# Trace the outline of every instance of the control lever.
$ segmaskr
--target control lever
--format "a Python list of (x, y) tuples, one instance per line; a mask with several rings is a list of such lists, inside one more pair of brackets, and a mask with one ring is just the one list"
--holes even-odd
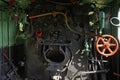
[[(8, 80), (11, 79), (11, 76), (14, 75), (14, 79), (16, 80), (17, 80), (18, 76), (17, 71), (17, 69), (13, 63), (8, 57), (6, 53), (3, 54), (3, 55), (6, 60), (8, 60), (8, 61), (11, 65), (13, 69), (9, 70), (7, 74)], [(15, 78), (16, 78), (17, 79), (15, 79)]]

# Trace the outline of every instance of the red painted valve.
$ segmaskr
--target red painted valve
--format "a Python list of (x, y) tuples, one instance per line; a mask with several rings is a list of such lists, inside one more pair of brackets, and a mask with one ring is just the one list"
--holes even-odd
[(14, 6), (15, 5), (15, 1), (13, 0), (9, 0), (9, 4), (10, 6)]
[(41, 38), (42, 36), (42, 32), (36, 32), (36, 36), (37, 38)]
[(70, 0), (71, 3), (75, 4), (77, 1), (78, 0)]
[(104, 56), (108, 57), (113, 55), (117, 52), (119, 47), (118, 42), (113, 36), (109, 35), (102, 35), (102, 37), (98, 37), (97, 41), (96, 42), (96, 48), (98, 52), (99, 53)]

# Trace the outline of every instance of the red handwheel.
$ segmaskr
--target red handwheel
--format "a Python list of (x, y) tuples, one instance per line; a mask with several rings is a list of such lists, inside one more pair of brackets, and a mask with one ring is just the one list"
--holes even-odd
[(98, 52), (99, 53), (104, 56), (108, 57), (113, 55), (117, 52), (119, 47), (118, 42), (116, 39), (117, 38), (112, 37), (114, 36), (108, 35), (102, 35), (102, 37), (98, 37), (97, 41), (96, 42), (96, 48)]

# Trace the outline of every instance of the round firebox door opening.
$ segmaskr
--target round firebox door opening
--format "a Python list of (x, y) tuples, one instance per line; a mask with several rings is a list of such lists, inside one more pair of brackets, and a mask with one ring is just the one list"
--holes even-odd
[(46, 58), (51, 61), (53, 62), (60, 63), (64, 61), (65, 57), (65, 56), (62, 51), (58, 50), (51, 50), (46, 53)]

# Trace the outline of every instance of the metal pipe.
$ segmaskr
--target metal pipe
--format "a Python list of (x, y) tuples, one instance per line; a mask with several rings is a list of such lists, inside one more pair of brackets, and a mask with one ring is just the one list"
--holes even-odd
[(101, 73), (105, 73), (109, 71), (110, 70), (99, 70), (95, 71), (81, 71), (77, 73), (84, 74), (90, 74)]
[(71, 28), (68, 23), (68, 19), (66, 14), (62, 12), (58, 12), (54, 11), (52, 12), (46, 13), (38, 15), (33, 16), (29, 16), (29, 19), (32, 19), (45, 16), (52, 15), (55, 17), (55, 16), (59, 14), (64, 16), (65, 24), (66, 22), (66, 27), (72, 32), (79, 35), (85, 35), (92, 36), (96, 36), (101, 37), (101, 35), (90, 33), (80, 33)]

